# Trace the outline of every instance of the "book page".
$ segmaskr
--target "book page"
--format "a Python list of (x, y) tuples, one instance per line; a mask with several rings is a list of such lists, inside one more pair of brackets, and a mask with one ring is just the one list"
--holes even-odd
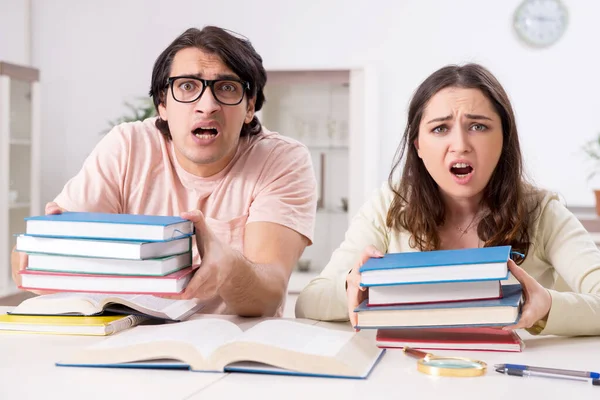
[(297, 322), (282, 320), (269, 320), (260, 323), (248, 330), (235, 341), (238, 342), (247, 342), (258, 343), (307, 354), (333, 357), (355, 336), (354, 332), (343, 331), (324, 328)]
[(139, 326), (109, 338), (89, 348), (91, 349), (100, 350), (119, 348), (140, 344), (161, 342), (166, 341), (187, 343), (193, 346), (201, 354), (203, 358), (207, 359), (215, 348), (239, 335), (242, 331), (234, 324), (228, 321), (214, 318), (216, 319), (202, 319), (162, 325)]
[[(177, 300), (167, 299), (150, 295), (121, 295), (117, 296), (111, 296), (110, 301), (115, 301), (112, 299), (120, 299), (125, 300), (124, 304), (128, 306), (155, 316), (165, 316), (172, 319), (177, 319), (188, 311), (197, 307), (199, 303), (195, 300)], [(152, 313), (147, 311), (156, 311)]]
[[(30, 314), (62, 314), (81, 313), (87, 315), (94, 314), (101, 311), (98, 301), (102, 299), (95, 296), (90, 297), (86, 294), (78, 293), (70, 293), (61, 292), (34, 297), (24, 301), (11, 312), (19, 315), (19, 313)], [(98, 295), (102, 297), (107, 296)]]

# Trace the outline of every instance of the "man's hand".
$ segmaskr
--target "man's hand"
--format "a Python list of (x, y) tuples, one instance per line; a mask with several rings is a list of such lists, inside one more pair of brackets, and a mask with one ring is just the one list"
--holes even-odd
[[(13, 280), (17, 286), (21, 286), (21, 277), (19, 272), (24, 269), (25, 269), (28, 263), (28, 258), (27, 253), (17, 252), (14, 247), (11, 256), (11, 262), (12, 276)], [(46, 215), (55, 214), (59, 214), (66, 211), (55, 203), (54, 202), (46, 203), (45, 212)], [(34, 293), (38, 294), (51, 293), (46, 291), (31, 291)]]
[(186, 299), (197, 298), (201, 300), (207, 300), (216, 296), (219, 292), (221, 288), (227, 281), (233, 267), (241, 256), (240, 254), (222, 242), (207, 225), (203, 213), (198, 210), (182, 213), (181, 217), (193, 221), (195, 228), (196, 242), (201, 261), (200, 265), (185, 289), (181, 294), (173, 296), (168, 296), (169, 298)]
[(550, 293), (543, 286), (516, 264), (513, 260), (508, 260), (508, 266), (510, 271), (517, 280), (521, 283), (525, 300), (522, 310), (521, 317), (517, 324), (504, 327), (503, 330), (510, 330), (522, 328), (530, 328), (538, 321), (546, 318), (550, 310), (552, 303), (552, 299)]
[(360, 286), (361, 277), (359, 269), (367, 260), (373, 257), (378, 258), (383, 257), (383, 254), (373, 246), (368, 246), (363, 252), (357, 264), (348, 275), (346, 279), (346, 287), (348, 310), (351, 325), (355, 327), (358, 322), (357, 312), (354, 312), (355, 308), (367, 298), (367, 288), (363, 286)]

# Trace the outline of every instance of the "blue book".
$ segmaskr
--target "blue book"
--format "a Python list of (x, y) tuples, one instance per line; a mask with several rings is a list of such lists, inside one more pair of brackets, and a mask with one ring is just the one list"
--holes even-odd
[(32, 236), (81, 238), (106, 239), (137, 241), (167, 241), (193, 235), (193, 223), (182, 218), (174, 216), (164, 216), (129, 214), (96, 213), (84, 212), (65, 212), (60, 214), (30, 217), (26, 218), (26, 234)]
[(504, 326), (516, 323), (520, 316), (520, 307), (523, 299), (521, 284), (512, 284), (502, 286), (503, 297), (499, 299), (453, 302), (449, 302), (418, 304), (369, 307), (366, 300), (355, 309), (358, 314), (358, 328), (392, 328), (396, 329), (403, 328), (437, 328), (491, 326)]
[(492, 247), (418, 252), (389, 253), (380, 258), (371, 258), (364, 263), (360, 269), (361, 275), (361, 286), (395, 285), (404, 284), (449, 282), (491, 280), (503, 280), (508, 278), (508, 268), (507, 264), (511, 251), (511, 246)]
[(73, 367), (150, 368), (185, 369), (201, 372), (237, 372), (341, 378), (365, 379), (385, 352), (376, 347), (372, 337), (347, 330), (331, 329), (299, 322), (280, 319), (269, 319), (259, 322), (245, 330), (230, 321), (218, 318), (203, 318), (174, 324), (139, 326), (107, 339), (101, 343), (85, 348), (56, 363), (57, 366)]

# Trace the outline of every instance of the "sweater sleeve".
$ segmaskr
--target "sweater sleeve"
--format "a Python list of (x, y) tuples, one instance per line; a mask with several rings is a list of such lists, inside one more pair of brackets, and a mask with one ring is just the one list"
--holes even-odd
[(547, 334), (571, 336), (576, 335), (600, 335), (600, 251), (578, 219), (564, 206), (556, 198), (548, 202), (542, 211), (536, 240), (543, 257), (567, 283), (574, 292), (560, 292), (549, 289), (552, 299), (552, 304), (545, 327), (540, 333)]
[(383, 253), (387, 251), (389, 243), (389, 230), (386, 226), (385, 222), (391, 198), (391, 191), (384, 187), (377, 192), (359, 211), (357, 215), (353, 218), (340, 247), (334, 251), (329, 262), (318, 277), (314, 279), (303, 289), (297, 300), (295, 311), (298, 318), (308, 318), (327, 321), (344, 321), (349, 320), (345, 284), (347, 273), (356, 266), (362, 252), (367, 246), (372, 245)]

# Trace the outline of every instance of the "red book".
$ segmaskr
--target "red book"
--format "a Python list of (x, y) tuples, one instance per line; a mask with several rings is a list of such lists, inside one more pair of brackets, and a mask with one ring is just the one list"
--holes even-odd
[(397, 348), (410, 347), (425, 350), (459, 350), (492, 351), (521, 352), (525, 347), (524, 343), (517, 333), (513, 331), (506, 331), (497, 328), (481, 327), (471, 328), (438, 328), (416, 329), (378, 329), (376, 341), (378, 347), (385, 348)]

